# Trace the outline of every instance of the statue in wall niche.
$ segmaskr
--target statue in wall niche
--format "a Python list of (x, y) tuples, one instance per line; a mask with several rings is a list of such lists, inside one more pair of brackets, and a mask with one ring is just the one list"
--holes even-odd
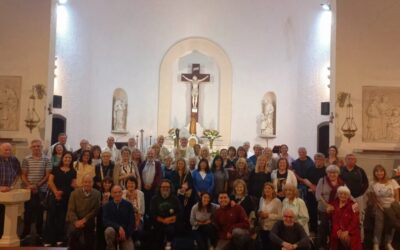
[(112, 132), (117, 133), (124, 133), (128, 131), (126, 131), (127, 115), (127, 111), (128, 103), (126, 94), (124, 90), (120, 89), (116, 89), (114, 92), (113, 101), (112, 128)]
[(275, 136), (275, 117), (276, 117), (274, 104), (275, 96), (273, 93), (269, 92), (264, 97), (262, 101), (262, 112), (260, 116), (260, 136), (263, 137)]

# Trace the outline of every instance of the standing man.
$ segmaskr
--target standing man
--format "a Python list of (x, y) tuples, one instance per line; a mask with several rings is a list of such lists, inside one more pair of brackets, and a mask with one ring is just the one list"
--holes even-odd
[(165, 139), (163, 135), (159, 135), (157, 138), (157, 143), (160, 147), (160, 159), (163, 164), (164, 162), (166, 157), (170, 155), (170, 153), (168, 149), (164, 146), (163, 146)]
[(134, 149), (136, 149), (136, 141), (134, 137), (130, 137), (128, 140), (128, 144), (127, 146), (131, 153), (132, 152), (133, 152)]
[(150, 148), (147, 152), (147, 157), (145, 161), (140, 165), (139, 170), (142, 182), (142, 190), (144, 194), (145, 200), (145, 214), (149, 216), (150, 202), (152, 198), (156, 192), (156, 189), (159, 185), (161, 181), (162, 177), (162, 172), (161, 163), (155, 160), (155, 154), (154, 149)]
[(102, 149), (102, 151), (106, 151), (107, 150), (111, 152), (111, 160), (115, 163), (119, 162), (121, 158), (120, 152), (115, 145), (115, 138), (113, 136), (109, 136), (107, 139), (107, 146)]
[(298, 183), (298, 187), (300, 198), (306, 201), (306, 197), (308, 188), (306, 184), (306, 174), (309, 168), (313, 167), (315, 166), (313, 161), (307, 154), (307, 149), (303, 147), (299, 147), (298, 150), (298, 159), (295, 160), (292, 164), (292, 169), (293, 169), (297, 179)]
[(25, 203), (24, 218), (24, 227), (21, 239), (24, 239), (31, 231), (31, 223), (35, 221), (36, 228), (36, 232), (41, 238), (43, 225), (43, 215), (44, 211), (40, 201), (44, 199), (47, 188), (47, 183), (48, 177), (52, 169), (51, 163), (48, 157), (43, 154), (42, 149), (42, 141), (37, 139), (33, 139), (30, 144), (31, 154), (26, 157), (25, 158), (22, 163), (22, 181), (24, 187), (31, 190), (31, 199)]
[(249, 171), (250, 171), (254, 169), (255, 168), (258, 156), (260, 156), (262, 154), (263, 148), (260, 144), (255, 144), (253, 147), (254, 153), (255, 154), (250, 157), (249, 157), (247, 162), (249, 163), (249, 167), (248, 165)]
[(307, 207), (310, 217), (310, 231), (316, 233), (317, 233), (318, 223), (318, 203), (315, 195), (316, 191), (316, 187), (320, 179), (326, 176), (325, 160), (325, 156), (321, 153), (316, 153), (314, 156), (314, 166), (310, 167), (307, 171), (304, 180), (304, 184), (307, 186), (308, 190), (305, 202), (306, 202)]
[(174, 151), (174, 155), (175, 161), (179, 159), (179, 158), (183, 158), (186, 160), (196, 155), (195, 154), (193, 148), (189, 145), (188, 144), (188, 139), (186, 136), (182, 136), (179, 141), (180, 145), (179, 148), (179, 152), (178, 150), (177, 152), (178, 148), (175, 148)]
[(89, 141), (85, 139), (82, 139), (80, 142), (80, 149), (77, 150), (73, 152), (73, 161), (75, 161), (79, 160), (79, 159), (81, 155), (83, 150), (87, 150), (89, 145)]
[[(68, 203), (68, 209), (66, 219), (69, 224), (69, 244), (70, 249), (94, 250), (95, 234), (95, 217), (100, 206), (101, 195), (99, 191), (93, 188), (93, 179), (91, 175), (85, 175), (83, 178), (83, 187), (77, 189), (72, 192)], [(82, 235), (84, 241), (80, 240)]]
[(58, 135), (57, 142), (52, 145), (51, 146), (47, 152), (47, 156), (51, 159), (52, 153), (55, 146), (55, 145), (59, 144), (63, 145), (67, 152), (68, 151), (73, 152), (73, 151), (72, 147), (68, 144), (67, 143), (67, 135), (64, 133), (59, 133)]
[(231, 204), (229, 196), (227, 192), (221, 192), (218, 196), (218, 201), (221, 207), (217, 209), (215, 213), (215, 224), (218, 232), (218, 236), (219, 240), (216, 249), (218, 250), (241, 249), (246, 249), (246, 245), (248, 245), (250, 239), (249, 226), (250, 228), (249, 220), (244, 209), (239, 205), (233, 205)]
[(345, 158), (345, 166), (341, 168), (340, 178), (344, 181), (345, 185), (350, 189), (351, 195), (355, 200), (358, 206), (360, 216), (360, 220), (361, 234), (363, 240), (363, 225), (365, 205), (364, 197), (364, 193), (367, 191), (369, 184), (367, 176), (364, 170), (360, 167), (356, 165), (357, 160), (354, 154), (347, 154)]
[[(20, 163), (16, 157), (12, 155), (11, 150), (12, 152), (12, 147), (10, 143), (2, 143), (0, 146), (0, 192), (9, 192), (13, 188), (21, 174), (21, 170)], [(4, 224), (5, 206), (2, 204), (0, 204), (0, 238), (3, 234)]]
[(105, 229), (104, 233), (106, 242), (106, 250), (116, 250), (118, 245), (118, 250), (134, 250), (133, 242), (131, 237), (133, 232), (135, 220), (134, 209), (131, 203), (121, 198), (123, 194), (121, 186), (115, 185), (111, 191), (111, 195), (113, 199), (111, 200), (103, 206), (103, 225)]

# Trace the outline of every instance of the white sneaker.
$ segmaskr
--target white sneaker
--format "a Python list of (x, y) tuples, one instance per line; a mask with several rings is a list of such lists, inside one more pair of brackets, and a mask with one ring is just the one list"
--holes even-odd
[(172, 249), (171, 244), (171, 242), (167, 242), (165, 246), (165, 250), (171, 250)]
[(392, 247), (391, 243), (389, 243), (386, 245), (386, 249), (389, 250), (395, 250), (393, 246)]

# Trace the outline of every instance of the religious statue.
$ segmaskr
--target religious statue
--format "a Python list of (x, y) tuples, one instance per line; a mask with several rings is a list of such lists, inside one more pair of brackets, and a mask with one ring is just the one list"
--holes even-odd
[(114, 126), (114, 130), (118, 131), (125, 130), (124, 126), (125, 124), (125, 115), (126, 105), (124, 101), (125, 100), (117, 99), (114, 104), (114, 120), (113, 122)]
[(261, 116), (261, 135), (267, 135), (265, 136), (274, 135), (274, 114), (275, 110), (271, 100), (269, 98), (264, 101), (264, 111)]
[(113, 94), (112, 113), (112, 133), (116, 133), (120, 134), (127, 133), (129, 132), (126, 130), (127, 123), (128, 107), (128, 97), (126, 93), (123, 89), (119, 88), (118, 88), (116, 89), (115, 89)]
[(209, 75), (206, 76), (200, 79), (196, 78), (198, 77), (194, 75), (191, 80), (184, 75), (182, 75), (182, 78), (191, 83), (191, 89), (192, 107), (193, 109), (197, 109), (199, 92), (199, 83), (206, 81), (209, 76)]

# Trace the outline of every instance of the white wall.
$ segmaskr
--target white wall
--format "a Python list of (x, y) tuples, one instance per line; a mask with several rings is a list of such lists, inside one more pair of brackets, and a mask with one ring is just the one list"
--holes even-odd
[[(41, 100), (36, 100), (36, 109), (39, 114), (41, 121), (39, 125), (41, 132), (36, 127), (31, 134), (24, 121), (27, 113), (29, 97), (34, 84), (42, 84), (52, 93), (53, 66), (54, 64), (54, 40), (52, 26), (53, 5), (51, 0), (36, 1), (22, 0), (1, 0), (0, 5), (0, 75), (11, 76), (22, 76), (20, 115), (19, 120), (19, 131), (0, 131), (0, 138), (16, 138), (25, 140), (29, 143), (30, 139), (44, 138), (45, 126), (50, 128), (51, 120), (47, 110), (47, 105), (52, 101), (52, 94), (48, 95)], [(51, 129), (48, 129), (48, 134), (50, 134)]]
[[(335, 120), (336, 128), (336, 136), (335, 141), (342, 155), (353, 152), (359, 153), (360, 165), (368, 169), (367, 173), (370, 174), (373, 166), (378, 163), (390, 168), (393, 167), (393, 159), (399, 159), (398, 152), (389, 152), (400, 148), (400, 141), (396, 143), (368, 143), (362, 141), (362, 86), (387, 86), (400, 87), (400, 25), (400, 3), (394, 0), (380, 1), (369, 0), (363, 1), (349, 0), (347, 1), (337, 1), (336, 20), (336, 38), (335, 51), (336, 57), (332, 69), (335, 77), (334, 82), (336, 89), (336, 93), (343, 92), (351, 93), (355, 122), (359, 129), (349, 143), (343, 136), (340, 129), (344, 121), (345, 109), (340, 108), (336, 105), (337, 116)], [(366, 153), (364, 149), (373, 149), (375, 153)]]
[(64, 34), (58, 34), (56, 51), (59, 59), (57, 82), (55, 93), (63, 95), (63, 109), (59, 112), (68, 118), (67, 131), (71, 145), (77, 147), (80, 138), (87, 137), (93, 143), (104, 144), (106, 137), (111, 130), (112, 91), (119, 86), (127, 91), (129, 100), (128, 129), (132, 134), (143, 127), (146, 131), (157, 131), (157, 105), (160, 62), (169, 48), (178, 41), (190, 37), (203, 37), (211, 40), (223, 48), (230, 59), (233, 67), (232, 128), (232, 144), (237, 145), (246, 140), (266, 144), (256, 136), (256, 120), (261, 110), (261, 101), (266, 91), (274, 91), (277, 96), (277, 138), (270, 141), (270, 145), (286, 143), (293, 149), (301, 145), (306, 146), (311, 154), (316, 151), (316, 130), (318, 123), (328, 119), (319, 115), (320, 101), (330, 101), (325, 79), (319, 73), (329, 63), (329, 45), (320, 41), (320, 19), (324, 12), (321, 8), (319, 0), (300, 1), (292, 0), (273, 1), (269, 0), (248, 1), (238, 0), (211, 0), (195, 1), (179, 0), (171, 1), (149, 0), (123, 0), (111, 3), (105, 0), (99, 0), (94, 4), (90, 1), (69, 0), (65, 7)]

